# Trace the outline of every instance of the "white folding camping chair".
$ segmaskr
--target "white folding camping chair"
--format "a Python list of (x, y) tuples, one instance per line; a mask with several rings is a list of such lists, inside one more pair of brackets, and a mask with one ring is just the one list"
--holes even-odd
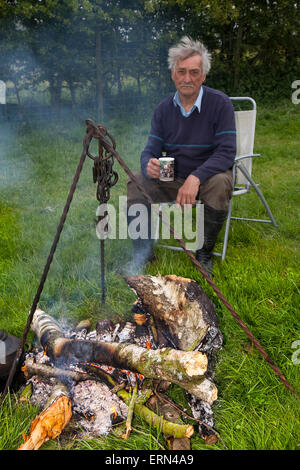
[[(233, 175), (234, 187), (230, 203), (226, 222), (222, 249), (221, 253), (213, 252), (213, 255), (221, 257), (223, 262), (226, 256), (230, 226), (231, 220), (251, 221), (265, 223), (271, 223), (277, 229), (277, 225), (267, 202), (258, 186), (254, 181), (252, 177), (252, 165), (254, 156), (259, 158), (260, 154), (253, 154), (256, 122), (256, 104), (255, 100), (249, 97), (231, 97), (232, 101), (243, 103), (249, 102), (252, 109), (248, 110), (235, 111), (235, 116), (237, 136), (237, 148), (234, 166), (233, 167)], [(249, 218), (232, 216), (233, 203), (234, 197), (249, 193), (252, 186), (263, 204), (270, 218), (266, 219)], [(160, 219), (158, 216), (155, 234), (155, 240), (158, 242), (160, 230)], [(181, 247), (165, 245), (159, 245), (163, 247), (174, 250), (182, 250)], [(162, 211), (164, 206), (170, 203), (161, 203), (158, 210)]]

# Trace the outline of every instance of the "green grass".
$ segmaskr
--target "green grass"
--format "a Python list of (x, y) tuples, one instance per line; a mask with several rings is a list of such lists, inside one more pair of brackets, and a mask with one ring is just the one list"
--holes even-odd
[[(270, 107), (258, 108), (258, 115), (255, 149), (262, 157), (255, 160), (253, 174), (268, 202), (278, 225), (278, 231), (268, 225), (233, 221), (231, 225), (228, 252), (225, 262), (215, 261), (213, 280), (294, 388), (299, 389), (299, 365), (292, 363), (292, 342), (300, 339), (299, 320), (299, 212), (300, 203), (299, 180), (300, 107), (286, 102)], [(15, 126), (8, 123), (2, 124), (0, 144), (0, 327), (15, 335), (21, 335), (49, 252), (82, 149), (85, 128), (83, 120), (78, 122)], [(216, 375), (219, 397), (214, 406), (215, 426), (222, 439), (213, 447), (206, 446), (196, 432), (191, 441), (193, 450), (209, 449), (297, 449), (300, 441), (298, 400), (289, 392), (257, 351), (223, 304), (184, 254), (156, 248), (158, 260), (147, 267), (147, 273), (175, 274), (195, 279), (215, 302), (225, 345), (218, 354)], [(92, 179), (92, 161), (87, 158), (40, 301), (41, 308), (58, 318), (67, 318), (71, 324), (88, 317), (94, 323), (101, 317), (130, 317), (130, 308), (135, 296), (116, 272), (117, 268), (130, 259), (131, 245), (129, 240), (110, 240), (106, 242), (106, 268), (107, 296), (105, 308), (101, 306), (99, 247), (94, 221), (98, 204)], [(157, 449), (167, 447), (162, 436), (135, 418), (134, 426), (138, 431), (133, 432), (129, 441), (125, 442), (114, 435), (97, 439), (69, 441), (63, 437), (46, 444), (42, 448), (103, 449)], [(138, 169), (140, 152), (147, 139), (149, 120), (137, 117), (126, 122), (109, 121), (105, 124), (117, 143), (117, 151), (133, 171)], [(0, 411), (0, 449), (15, 449), (22, 442), (22, 431), (27, 432), (37, 409), (29, 405), (20, 405), (11, 394)], [(234, 212), (245, 216), (266, 217), (263, 206), (253, 192), (234, 201)], [(126, 195), (127, 176), (116, 162), (120, 182), (111, 190), (111, 202), (117, 205), (118, 195)], [(172, 391), (180, 405), (187, 406), (180, 388), (174, 386)], [(28, 341), (34, 340), (30, 332)]]
[(25, 402), (17, 402), (17, 397), (14, 395), (7, 394), (0, 409), (0, 426), (1, 431), (0, 436), (0, 446), (1, 450), (8, 449), (16, 449), (20, 444), (22, 440), (22, 435), (24, 431), (29, 429), (31, 421), (35, 418), (38, 413), (38, 408)]

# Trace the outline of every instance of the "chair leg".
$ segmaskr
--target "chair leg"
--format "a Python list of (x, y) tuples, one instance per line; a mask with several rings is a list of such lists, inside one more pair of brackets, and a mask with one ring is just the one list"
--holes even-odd
[(230, 226), (232, 209), (232, 200), (231, 198), (229, 205), (227, 218), (225, 228), (224, 238), (223, 242), (222, 257), (222, 261), (224, 261), (226, 256), (227, 249), (228, 243), (229, 230)]
[(267, 211), (269, 216), (272, 223), (275, 228), (279, 228), (278, 227), (273, 216), (271, 211), (261, 191), (252, 178), (248, 172), (245, 167), (241, 162), (237, 162), (236, 165), (246, 178), (253, 187), (261, 200), (264, 206)]

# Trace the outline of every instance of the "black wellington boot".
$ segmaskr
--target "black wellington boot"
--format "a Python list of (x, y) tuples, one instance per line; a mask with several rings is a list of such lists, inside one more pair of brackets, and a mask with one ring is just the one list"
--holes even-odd
[[(136, 239), (132, 239), (133, 249), (132, 260), (121, 270), (128, 275), (136, 275), (140, 273), (148, 262), (152, 262), (155, 258), (154, 250), (153, 247), (154, 243), (151, 237), (151, 217), (149, 216), (147, 221), (144, 223), (148, 224), (148, 231), (147, 229), (148, 239), (142, 239), (140, 238)], [(128, 226), (135, 217), (131, 216), (127, 216), (127, 220)]]
[(132, 240), (133, 244), (133, 254), (130, 263), (126, 266), (126, 270), (128, 275), (136, 275), (142, 272), (143, 268), (148, 262), (152, 262), (155, 258), (153, 247), (153, 240), (148, 240), (138, 239), (136, 240)]
[(196, 252), (196, 258), (207, 273), (211, 278), (213, 270), (212, 252), (216, 242), (218, 235), (222, 228), (223, 224), (226, 219), (228, 212), (223, 210), (217, 210), (210, 207), (211, 206), (204, 205), (204, 240), (203, 247)]

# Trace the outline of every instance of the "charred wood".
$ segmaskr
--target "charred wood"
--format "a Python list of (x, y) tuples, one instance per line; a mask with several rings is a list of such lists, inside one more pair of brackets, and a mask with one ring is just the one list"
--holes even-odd
[(60, 380), (68, 379), (75, 382), (94, 379), (92, 375), (82, 372), (72, 370), (62, 369), (44, 364), (40, 364), (36, 363), (31, 358), (27, 358), (22, 369), (22, 370), (26, 378), (28, 378), (34, 375), (37, 375), (45, 378), (54, 377)]

